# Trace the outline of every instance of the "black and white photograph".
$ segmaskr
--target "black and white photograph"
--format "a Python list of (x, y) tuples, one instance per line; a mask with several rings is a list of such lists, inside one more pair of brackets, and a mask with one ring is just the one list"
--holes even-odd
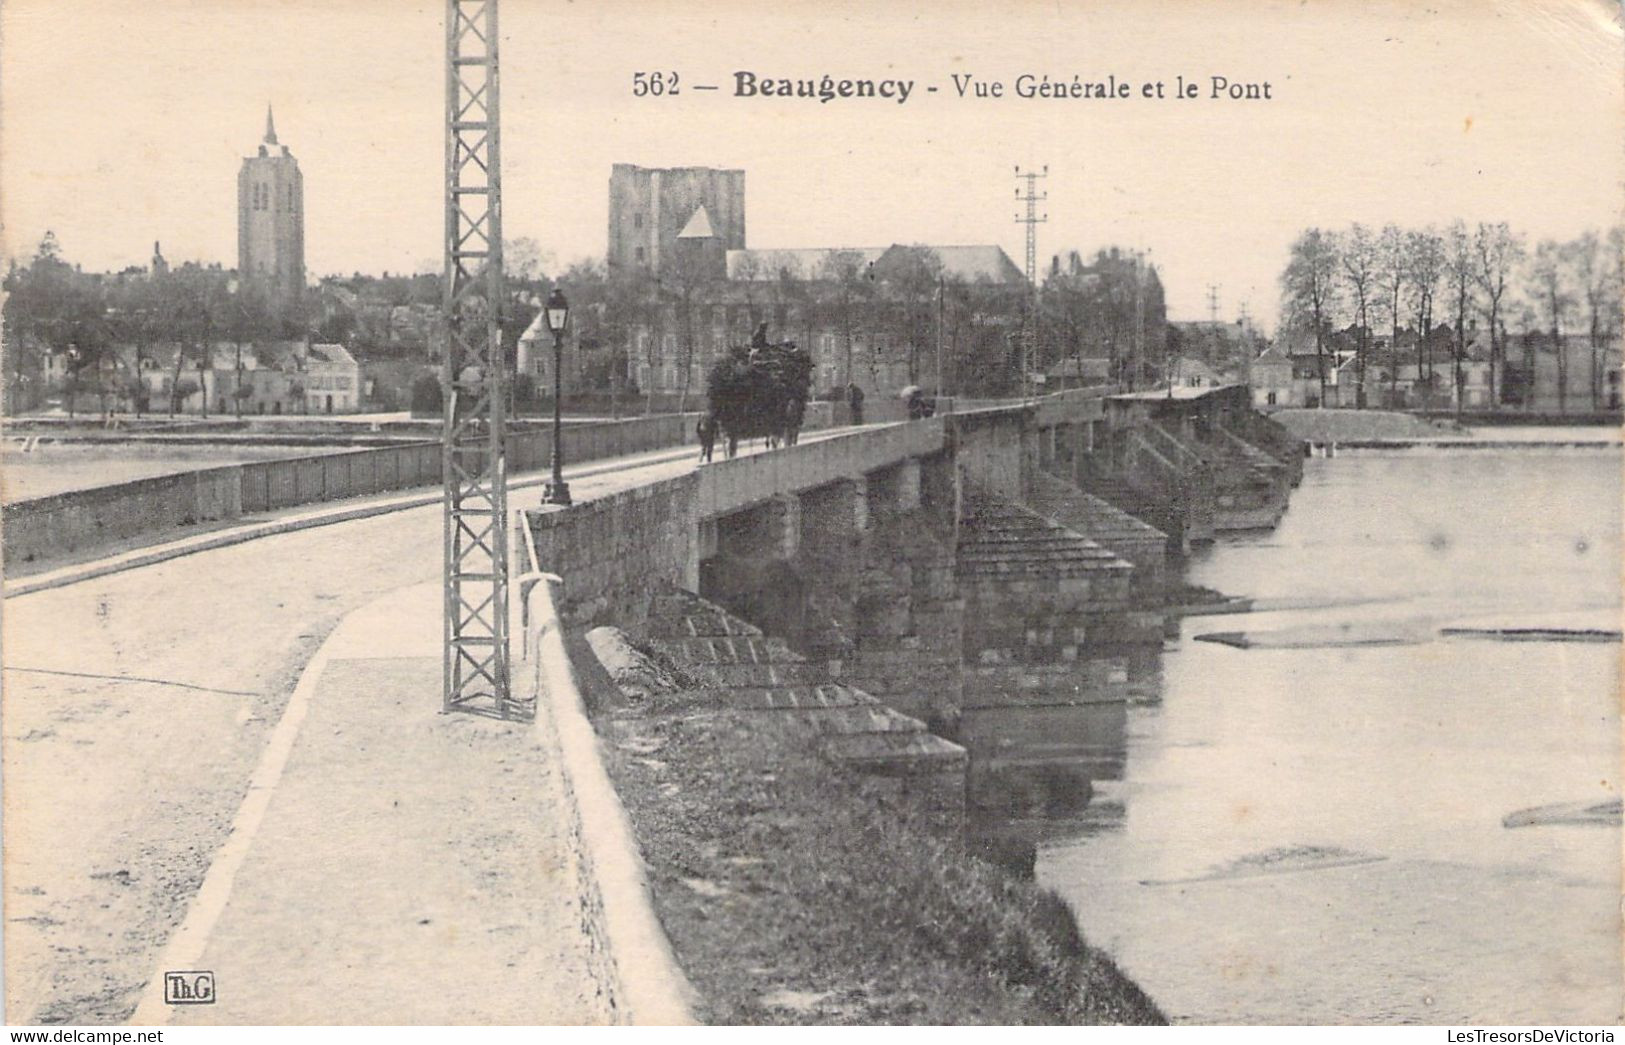
[(1622, 345), (1625, 341), (1625, 13), (1613, 0), (896, 0), (596, 0), (0, 0), (0, 822), (4, 1022), (11, 1028), (131, 1028), (131, 1037), (12, 1040), (186, 1042), (202, 1027), (492, 1028), (733, 1026), (1431, 1028), (1436, 1041), (1609, 1042), (1625, 1017), (1621, 764)]

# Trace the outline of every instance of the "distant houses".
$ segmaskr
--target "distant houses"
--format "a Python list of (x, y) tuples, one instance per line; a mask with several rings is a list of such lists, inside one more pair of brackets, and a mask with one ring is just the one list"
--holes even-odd
[(102, 356), (98, 366), (73, 373), (60, 354), (45, 353), (44, 374), (51, 394), (76, 397), (80, 408), (106, 400), (111, 407), (128, 412), (231, 415), (344, 414), (360, 410), (362, 389), (360, 365), (343, 345), (288, 341), (248, 343), (215, 342), (207, 352), (169, 340), (142, 345), (118, 344)]
[(1456, 359), (1455, 336), (1443, 325), (1419, 348), (1415, 332), (1402, 329), (1397, 340), (1388, 334), (1369, 334), (1362, 353), (1353, 331), (1340, 331), (1324, 338), (1318, 354), (1312, 339), (1302, 335), (1282, 337), (1250, 362), (1253, 403), (1262, 409), (1318, 406), (1456, 410), (1516, 409), (1546, 414), (1620, 410), (1621, 404), (1621, 344), (1616, 337), (1595, 344), (1589, 335), (1561, 335), (1561, 352), (1553, 348), (1550, 334), (1532, 333), (1507, 336), (1492, 366), (1488, 331), (1469, 325), (1460, 359)]

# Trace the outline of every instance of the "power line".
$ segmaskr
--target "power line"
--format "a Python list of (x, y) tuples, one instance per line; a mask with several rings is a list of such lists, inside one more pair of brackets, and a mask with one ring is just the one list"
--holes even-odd
[[(1129, 383), (1131, 392), (1137, 382), (1141, 369), (1147, 366), (1144, 330), (1146, 264), (1144, 251), (1136, 250), (1134, 254), (1135, 290), (1135, 315), (1133, 333), (1133, 361)], [(1170, 391), (1172, 387), (1172, 378), (1170, 374)]]
[(1037, 256), (1036, 224), (1047, 222), (1047, 214), (1039, 215), (1037, 205), (1047, 200), (1047, 193), (1037, 193), (1036, 184), (1038, 179), (1047, 177), (1047, 163), (1038, 171), (1028, 170), (1024, 172), (1019, 165), (1015, 165), (1015, 177), (1026, 182), (1025, 196), (1019, 184), (1016, 190), (1017, 202), (1025, 202), (1025, 215), (1017, 214), (1015, 221), (1026, 226), (1025, 243), (1025, 274), (1027, 282), (1027, 320), (1023, 329), (1021, 350), (1022, 394), (1024, 399), (1028, 396), (1030, 384), (1030, 359), (1036, 340), (1037, 306), (1036, 260)]

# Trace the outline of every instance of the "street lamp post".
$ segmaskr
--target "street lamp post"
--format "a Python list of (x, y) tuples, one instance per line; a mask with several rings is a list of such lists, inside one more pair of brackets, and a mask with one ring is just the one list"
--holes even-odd
[(568, 486), (563, 478), (561, 401), (562, 343), (569, 316), (569, 304), (559, 288), (554, 288), (544, 306), (546, 325), (554, 338), (554, 412), (551, 460), (551, 479), (544, 483), (542, 504), (568, 506), (572, 503)]

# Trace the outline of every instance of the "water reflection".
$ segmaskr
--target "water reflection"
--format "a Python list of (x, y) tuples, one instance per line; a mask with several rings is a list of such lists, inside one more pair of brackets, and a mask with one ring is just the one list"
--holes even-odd
[(1126, 702), (1120, 699), (1109, 703), (1025, 708), (972, 709), (962, 714), (959, 741), (972, 753), (968, 790), (970, 804), (980, 810), (1020, 818), (1061, 818), (1073, 816), (1090, 804), (1094, 781), (1121, 780), (1125, 752)]

